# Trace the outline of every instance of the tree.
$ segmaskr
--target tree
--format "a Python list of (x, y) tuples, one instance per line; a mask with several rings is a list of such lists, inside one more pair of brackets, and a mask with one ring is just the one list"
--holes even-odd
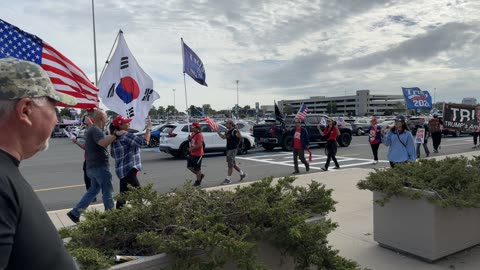
[(168, 105), (166, 109), (165, 108), (165, 113), (169, 114), (170, 115), (177, 114), (178, 112), (176, 108), (172, 105)]
[(337, 111), (337, 106), (335, 101), (333, 101), (328, 103), (326, 109), (327, 109), (327, 113), (330, 114), (335, 114)]
[(285, 105), (284, 107), (284, 111), (285, 115), (291, 115), (293, 112), (293, 107), (292, 109), (291, 105)]
[(157, 110), (155, 106), (152, 106), (149, 111), (148, 115), (152, 118), (157, 118)]
[(61, 108), (59, 113), (60, 117), (61, 118), (65, 118), (70, 119), (71, 117), (70, 108), (64, 107), (62, 108)]
[(248, 110), (252, 108), (248, 105), (247, 105), (243, 107), (245, 108), (243, 109)]
[(165, 109), (163, 106), (159, 106), (159, 108), (157, 110), (157, 114), (163, 116), (164, 115), (166, 110)]
[(207, 115), (211, 115), (215, 114), (215, 110), (212, 109), (210, 104), (203, 104), (202, 107), (203, 112)]
[(405, 103), (401, 102), (399, 102), (395, 104), (393, 110), (393, 112), (400, 113), (400, 112), (404, 112), (405, 110)]

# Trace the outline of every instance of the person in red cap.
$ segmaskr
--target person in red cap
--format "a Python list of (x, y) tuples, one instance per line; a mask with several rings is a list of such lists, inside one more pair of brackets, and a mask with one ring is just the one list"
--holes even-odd
[(372, 152), (374, 157), (374, 162), (373, 160), (372, 164), (377, 164), (378, 162), (378, 153), (379, 145), (381, 144), (382, 140), (382, 132), (381, 128), (378, 124), (378, 120), (376, 117), (372, 117), (371, 121), (371, 125), (367, 131), (369, 135), (368, 139), (371, 147)]
[(187, 160), (187, 167), (192, 173), (196, 175), (196, 181), (194, 182), (194, 186), (200, 186), (203, 179), (204, 175), (201, 171), (201, 166), (202, 158), (204, 154), (204, 142), (203, 135), (200, 130), (200, 126), (199, 122), (193, 122), (192, 125), (192, 132), (189, 138), (190, 146), (189, 148), (190, 154)]
[[(115, 171), (120, 181), (120, 193), (128, 192), (128, 185), (135, 187), (141, 186), (137, 177), (137, 172), (141, 170), (141, 166), (140, 147), (148, 145), (151, 135), (152, 123), (150, 119), (148, 120), (145, 134), (143, 138), (136, 136), (132, 133), (128, 132), (132, 119), (118, 115), (112, 122), (113, 129), (111, 133), (116, 133), (119, 137), (111, 144), (111, 155), (115, 161)], [(116, 204), (116, 208), (118, 209), (122, 208), (125, 202), (119, 199)]]

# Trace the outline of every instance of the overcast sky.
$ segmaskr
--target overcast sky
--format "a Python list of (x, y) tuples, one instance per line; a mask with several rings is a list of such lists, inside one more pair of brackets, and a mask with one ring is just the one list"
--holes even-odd
[[(463, 97), (474, 97), (480, 100), (480, 30), (480, 0), (292, 0), (288, 1), (270, 0), (162, 0), (97, 0), (95, 3), (98, 65), (100, 74), (119, 29), (123, 30), (126, 41), (141, 66), (154, 79), (154, 87), (161, 97), (154, 105), (168, 106), (174, 103), (174, 88), (177, 109), (185, 110), (185, 96), (180, 38), (193, 49), (203, 61), (206, 72), (208, 87), (201, 86), (187, 76), (186, 81), (189, 105), (211, 104), (214, 109), (232, 108), (236, 102), (236, 80), (239, 80), (239, 105), (272, 105), (274, 100), (305, 98), (312, 96), (334, 96), (354, 94), (356, 89), (370, 89), (372, 94), (401, 94), (401, 87), (417, 86), (434, 94), (436, 88), (436, 101), (460, 102)], [(2, 19), (40, 37), (80, 66), (93, 81), (95, 77), (91, 1), (27, 0), (1, 0)]]

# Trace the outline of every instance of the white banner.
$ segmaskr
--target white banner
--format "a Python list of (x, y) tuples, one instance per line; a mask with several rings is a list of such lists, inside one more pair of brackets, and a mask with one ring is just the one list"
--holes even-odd
[(136, 60), (130, 51), (123, 37), (123, 33), (120, 33), (116, 49), (105, 72), (99, 82), (98, 86), (100, 90), (99, 95), (107, 108), (125, 117), (132, 118), (131, 129), (142, 130), (145, 128), (145, 122), (153, 102), (160, 98), (159, 94), (153, 90), (153, 80), (143, 70), (138, 64)]

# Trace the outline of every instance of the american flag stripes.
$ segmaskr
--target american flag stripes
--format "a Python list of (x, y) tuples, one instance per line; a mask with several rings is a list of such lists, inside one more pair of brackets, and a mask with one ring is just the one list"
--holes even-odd
[[(38, 37), (24, 31), (13, 25), (0, 19), (0, 58), (11, 57), (34, 62), (42, 67), (48, 74), (56, 90), (76, 98), (77, 102), (76, 108), (93, 108), (98, 106), (98, 90), (80, 68), (54, 48)], [(57, 104), (60, 106), (68, 106), (63, 104)]]
[(299, 110), (296, 115), (296, 118), (304, 120), (307, 115), (308, 109), (305, 104), (302, 103), (302, 104)]
[(218, 125), (217, 123), (213, 121), (210, 117), (206, 116), (203, 112), (199, 111), (201, 115), (203, 120), (214, 130), (217, 130), (219, 126)]

